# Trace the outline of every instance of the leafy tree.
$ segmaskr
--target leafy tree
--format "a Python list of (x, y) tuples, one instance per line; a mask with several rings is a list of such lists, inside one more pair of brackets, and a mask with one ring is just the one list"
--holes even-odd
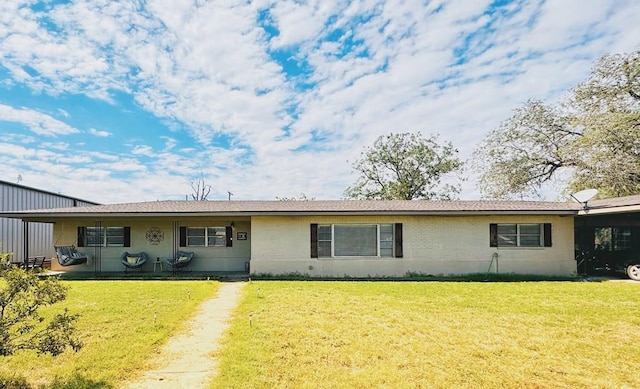
[(436, 135), (424, 139), (420, 133), (403, 133), (381, 136), (361, 154), (361, 158), (353, 164), (353, 168), (361, 174), (355, 184), (345, 190), (345, 195), (350, 198), (359, 199), (381, 199), (385, 200), (396, 199), (406, 200), (417, 199), (438, 199), (449, 200), (455, 197), (460, 191), (459, 185), (442, 184), (442, 180), (445, 175), (461, 168), (462, 164), (457, 155), (457, 150), (452, 147), (451, 143), (439, 144)]
[(479, 186), (483, 194), (489, 197), (502, 198), (517, 196), (540, 196), (539, 191), (545, 183), (559, 180), (567, 190), (575, 191), (587, 188), (597, 188), (602, 197), (630, 195), (640, 193), (640, 51), (629, 54), (604, 55), (596, 64), (587, 80), (573, 88), (567, 99), (555, 107), (536, 100), (531, 100), (523, 107), (516, 109), (513, 115), (488, 135), (474, 152), (474, 167), (480, 173)]
[(12, 266), (1, 265), (0, 270), (0, 333), (0, 356), (13, 355), (18, 350), (35, 350), (40, 353), (47, 353), (55, 356), (60, 354), (69, 346), (76, 351), (82, 347), (82, 343), (74, 334), (75, 330), (74, 325), (79, 315), (71, 315), (66, 309), (61, 313), (57, 313), (47, 322), (37, 310), (41, 307), (51, 305), (65, 299), (67, 290), (65, 286), (61, 284), (57, 278), (50, 277), (41, 280), (37, 274)]

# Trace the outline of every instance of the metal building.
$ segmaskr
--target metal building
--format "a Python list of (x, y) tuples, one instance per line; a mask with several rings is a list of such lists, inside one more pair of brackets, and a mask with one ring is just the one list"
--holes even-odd
[[(54, 248), (53, 225), (48, 223), (24, 223), (18, 219), (0, 218), (0, 241), (2, 245), (0, 251), (13, 253), (12, 262), (24, 262), (26, 252), (28, 256), (44, 256), (48, 259), (52, 257)], [(96, 203), (60, 194), (21, 185), (0, 180), (0, 211), (12, 211), (64, 207), (98, 205)], [(28, 246), (25, 245), (24, 236), (28, 236)]]

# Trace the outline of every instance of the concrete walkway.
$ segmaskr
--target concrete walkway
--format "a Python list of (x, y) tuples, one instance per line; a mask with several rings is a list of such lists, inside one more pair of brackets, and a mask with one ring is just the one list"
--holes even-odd
[(219, 341), (222, 334), (228, 327), (231, 313), (239, 301), (244, 282), (231, 282), (222, 284), (216, 297), (205, 302), (201, 305), (197, 314), (187, 325), (187, 332), (171, 338), (153, 361), (154, 369), (148, 371), (138, 380), (123, 387), (133, 389), (151, 388), (155, 389), (170, 388), (186, 388), (193, 389), (206, 388), (217, 371), (217, 362), (210, 354), (219, 347)]

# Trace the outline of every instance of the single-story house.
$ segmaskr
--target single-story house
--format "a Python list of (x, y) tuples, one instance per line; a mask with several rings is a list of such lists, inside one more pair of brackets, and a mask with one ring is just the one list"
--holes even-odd
[(194, 252), (194, 258), (189, 265), (189, 270), (207, 272), (244, 272), (275, 275), (296, 273), (319, 277), (401, 277), (410, 274), (452, 275), (490, 272), (570, 276), (576, 274), (574, 251), (574, 219), (581, 210), (580, 205), (572, 202), (488, 201), (376, 201), (340, 200), (336, 201), (160, 201), (24, 211), (2, 214), (28, 222), (42, 222), (54, 224), (54, 246), (76, 246), (77, 250), (89, 256), (89, 261), (78, 265), (62, 267), (54, 261), (51, 268), (72, 271), (113, 272), (125, 270), (120, 260), (123, 252), (145, 252), (150, 259), (142, 267), (143, 272), (157, 270), (155, 262), (174, 256), (177, 251)]
[(640, 259), (640, 195), (593, 201), (587, 205), (573, 202), (501, 201), (375, 201), (347, 200), (325, 201), (160, 201), (33, 210), (0, 213), (2, 217), (18, 218), (27, 223), (38, 222), (54, 224), (54, 246), (74, 246), (90, 259), (84, 263), (63, 267), (54, 260), (51, 269), (91, 272), (114, 272), (126, 270), (120, 260), (124, 252), (134, 253), (145, 252), (150, 260), (139, 268), (144, 271), (159, 271), (158, 264), (182, 251), (195, 253), (188, 269), (203, 272), (241, 272), (277, 275), (296, 273), (313, 277), (401, 277), (409, 275), (457, 275), (487, 272), (571, 276), (579, 271), (576, 253), (592, 249), (609, 238), (609, 250)]

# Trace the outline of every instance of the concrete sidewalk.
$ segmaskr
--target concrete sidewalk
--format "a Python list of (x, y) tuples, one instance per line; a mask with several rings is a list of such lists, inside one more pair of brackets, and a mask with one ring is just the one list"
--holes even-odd
[(206, 388), (217, 371), (217, 362), (210, 354), (218, 348), (221, 336), (228, 327), (231, 313), (239, 301), (245, 282), (231, 282), (222, 284), (216, 297), (205, 302), (201, 305), (197, 314), (187, 325), (189, 329), (184, 333), (171, 338), (153, 361), (155, 368), (146, 372), (139, 380), (126, 384), (123, 388), (135, 389), (150, 388), (156, 389), (169, 388), (186, 388), (193, 389)]

